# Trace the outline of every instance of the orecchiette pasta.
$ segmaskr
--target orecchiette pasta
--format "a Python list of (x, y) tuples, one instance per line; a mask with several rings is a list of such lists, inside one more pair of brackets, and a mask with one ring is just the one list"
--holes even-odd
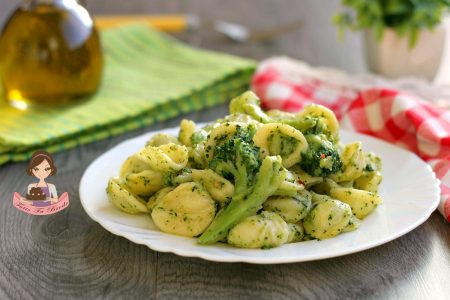
[(175, 170), (180, 170), (185, 167), (188, 161), (188, 150), (185, 146), (169, 143), (156, 147), (148, 146), (138, 152), (141, 157), (145, 157), (147, 163), (153, 171), (154, 170), (164, 172)]
[(306, 217), (303, 222), (305, 230), (308, 234), (318, 239), (323, 239), (333, 237), (344, 231), (349, 224), (352, 214), (351, 207), (347, 204), (337, 200), (329, 200), (327, 201), (322, 201), (315, 204), (311, 211)]
[(371, 172), (372, 171), (381, 171), (382, 167), (381, 158), (375, 154), (371, 152), (366, 152), (365, 155), (365, 163), (366, 161), (365, 171)]
[(275, 111), (264, 112), (259, 105), (259, 100), (253, 92), (247, 92), (230, 102), (230, 115), (202, 127), (191, 121), (185, 120), (181, 122), (178, 137), (162, 133), (154, 135), (143, 148), (127, 158), (122, 165), (118, 177), (110, 178), (106, 191), (109, 200), (122, 211), (133, 214), (140, 213), (149, 213), (156, 227), (163, 232), (189, 237), (196, 237), (199, 244), (225, 242), (236, 247), (249, 248), (268, 248), (313, 239), (331, 238), (341, 233), (357, 230), (363, 219), (383, 201), (377, 192), (382, 179), (380, 157), (370, 152), (364, 152), (360, 141), (344, 145), (339, 139), (339, 125), (333, 113), (321, 105), (309, 105), (297, 114)]
[(181, 143), (186, 146), (192, 146), (192, 142), (191, 139), (196, 130), (196, 125), (193, 121), (185, 120), (185, 119), (181, 121), (180, 126), (179, 136), (178, 138)]
[(354, 215), (352, 215), (349, 222), (348, 226), (344, 229), (344, 232), (354, 231), (354, 230), (358, 229), (361, 223), (361, 220), (359, 219)]
[(281, 196), (295, 196), (299, 191), (304, 190), (304, 185), (296, 179), (295, 175), (291, 172), (285, 169), (284, 169), (280, 172), (282, 173), (286, 173), (286, 177), (285, 179), (278, 188), (275, 192), (274, 195)]
[(163, 173), (151, 170), (145, 170), (138, 173), (131, 173), (122, 178), (125, 184), (129, 190), (135, 194), (143, 196), (147, 196), (157, 191), (163, 187)]
[(191, 182), (193, 181), (192, 174), (192, 170), (187, 168), (185, 168), (181, 170), (176, 172), (168, 172), (164, 173), (164, 176), (163, 181), (165, 186), (176, 186), (182, 184), (182, 183)]
[(189, 158), (188, 159), (188, 166), (192, 168), (207, 168), (208, 164), (208, 162), (205, 157), (205, 145), (204, 143), (200, 143), (196, 145), (188, 148), (188, 154)]
[(109, 180), (106, 192), (109, 199), (116, 207), (123, 211), (127, 213), (134, 214), (142, 212), (147, 212), (146, 202), (140, 198), (136, 195), (134, 195), (125, 188), (121, 183), (119, 177), (114, 177)]
[(304, 118), (311, 117), (315, 117), (319, 118), (323, 122), (324, 122), (326, 126), (326, 130), (333, 136), (335, 140), (337, 140), (339, 127), (339, 124), (336, 117), (333, 112), (329, 109), (321, 105), (310, 104), (310, 105), (305, 106), (301, 114), (301, 118), (306, 119)]
[(137, 173), (150, 169), (150, 165), (148, 163), (146, 158), (138, 153), (135, 153), (127, 158), (120, 168), (119, 175), (121, 178), (125, 178), (128, 174)]
[(330, 196), (322, 194), (314, 193), (316, 192), (311, 192), (312, 199), (312, 203), (315, 204), (319, 203), (320, 202), (326, 201), (333, 200)]
[(287, 243), (293, 243), (302, 241), (304, 237), (304, 229), (302, 224), (300, 223), (288, 223), (289, 231), (289, 233)]
[(290, 112), (286, 112), (275, 109), (274, 110), (270, 110), (266, 112), (268, 116), (272, 118), (275, 122), (283, 122), (287, 120), (290, 121), (294, 121), (300, 118), (298, 115)]
[(290, 229), (286, 222), (277, 214), (270, 212), (263, 211), (261, 214), (249, 217), (232, 228), (229, 233), (227, 239), (228, 243), (237, 247), (246, 248), (270, 248), (279, 246), (287, 242), (290, 234)]
[(208, 161), (214, 156), (214, 152), (216, 144), (221, 141), (226, 140), (230, 136), (234, 134), (238, 129), (246, 126), (246, 123), (232, 122), (226, 122), (219, 125), (213, 129), (211, 131), (208, 136), (205, 146), (205, 156)]
[(225, 202), (229, 201), (234, 193), (234, 187), (232, 183), (218, 174), (211, 170), (197, 170), (193, 169), (192, 172), (192, 177), (194, 181), (198, 182), (204, 186), (209, 193), (213, 199), (219, 202)]
[(377, 171), (372, 171), (374, 172), (365, 172), (359, 177), (354, 181), (354, 187), (358, 189), (376, 193), (378, 189), (378, 187), (381, 183), (382, 179), (382, 177), (381, 173)]
[(364, 218), (378, 206), (382, 203), (382, 199), (378, 194), (366, 191), (353, 188), (335, 188), (330, 190), (330, 195), (334, 198), (346, 203), (350, 205), (353, 213), (357, 218), (362, 219)]
[(311, 200), (312, 198), (310, 193), (306, 191), (302, 191), (301, 193), (292, 197), (286, 197), (274, 196), (269, 198), (263, 205), (264, 210), (273, 212), (279, 214), (286, 222), (291, 223), (296, 223), (304, 218), (308, 213), (311, 207)]
[(251, 117), (248, 115), (241, 113), (234, 113), (227, 116), (220, 121), (222, 121), (221, 123), (233, 122), (249, 124), (253, 124), (257, 125), (260, 124), (260, 123), (256, 121)]
[(302, 184), (303, 185), (307, 188), (309, 188), (313, 186), (322, 182), (323, 181), (323, 177), (313, 176), (309, 175), (309, 174), (302, 170), (297, 166), (295, 166), (291, 169), (293, 175), (297, 182)]
[(167, 193), (171, 192), (174, 188), (172, 187), (166, 187), (161, 189), (149, 198), (146, 206), (147, 206), (148, 211), (151, 213), (153, 209), (158, 203)]
[(365, 167), (365, 156), (362, 150), (362, 142), (355, 142), (350, 144), (346, 145), (342, 153), (343, 171), (331, 176), (335, 181), (339, 182), (348, 181), (352, 181), (356, 179), (362, 175)]
[(181, 184), (173, 190), (165, 194), (156, 204), (153, 208), (151, 215), (156, 226), (162, 231), (178, 235), (192, 237), (199, 235), (205, 230), (214, 218), (216, 209), (214, 202), (202, 186), (193, 182)]
[(305, 138), (301, 132), (293, 127), (286, 124), (278, 123), (268, 123), (260, 126), (253, 137), (255, 144), (261, 148), (263, 155), (281, 155), (283, 162), (283, 166), (287, 168), (291, 167), (300, 161), (302, 152), (308, 148), (308, 144)]
[(161, 133), (154, 135), (146, 144), (146, 146), (153, 146), (157, 147), (163, 145), (171, 143), (180, 145), (180, 143), (177, 137), (170, 135), (162, 133)]

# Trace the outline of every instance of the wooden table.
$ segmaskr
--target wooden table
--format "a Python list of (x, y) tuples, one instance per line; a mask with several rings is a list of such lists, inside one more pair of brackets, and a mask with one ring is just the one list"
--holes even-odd
[[(83, 146), (54, 155), (59, 174), (51, 180), (62, 191), (69, 191), (71, 201), (69, 208), (54, 215), (37, 217), (24, 214), (13, 208), (11, 201), (14, 190), (23, 192), (31, 178), (25, 173), (26, 163), (10, 164), (0, 167), (0, 299), (61, 299), (74, 298), (139, 299), (143, 298), (160, 299), (295, 299), (299, 298), (342, 299), (380, 298), (385, 299), (443, 299), (450, 294), (450, 225), (437, 213), (417, 229), (394, 241), (370, 250), (342, 257), (313, 262), (281, 265), (224, 264), (156, 252), (109, 233), (89, 218), (81, 207), (78, 195), (78, 185), (85, 168), (98, 156), (121, 141), (148, 131), (177, 125), (182, 117), (114, 138)], [(180, 37), (191, 44), (256, 58), (261, 58), (275, 54), (287, 54), (304, 59), (314, 64), (328, 64), (345, 67), (349, 70), (363, 69), (359, 63), (349, 59), (345, 53), (348, 42), (332, 56), (322, 48), (328, 42), (313, 40), (312, 33), (330, 37), (331, 28), (314, 28), (318, 20), (328, 20), (338, 1), (331, 1), (327, 4), (319, 4), (314, 1), (241, 1), (226, 4), (222, 1), (133, 1), (108, 0), (108, 5), (101, 6), (102, 1), (89, 1), (88, 6), (95, 12), (105, 13), (158, 12), (192, 12), (258, 27), (271, 26), (280, 18), (290, 20), (300, 16), (308, 21), (306, 27), (268, 44), (244, 45), (231, 44), (212, 32), (202, 31), (195, 35), (185, 34)], [(227, 107), (222, 106), (185, 116), (196, 121), (209, 121), (226, 113)], [(0, 10), (12, 4), (13, 0), (1, 1)]]

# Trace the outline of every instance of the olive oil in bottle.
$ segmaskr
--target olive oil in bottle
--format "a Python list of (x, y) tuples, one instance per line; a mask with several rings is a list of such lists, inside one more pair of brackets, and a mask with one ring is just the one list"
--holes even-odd
[(100, 83), (102, 71), (102, 51), (98, 33), (88, 12), (74, 0), (23, 0), (22, 4), (12, 15), (5, 25), (0, 38), (0, 74), (6, 99), (15, 107), (22, 109), (32, 106), (51, 105), (71, 102), (96, 91)]

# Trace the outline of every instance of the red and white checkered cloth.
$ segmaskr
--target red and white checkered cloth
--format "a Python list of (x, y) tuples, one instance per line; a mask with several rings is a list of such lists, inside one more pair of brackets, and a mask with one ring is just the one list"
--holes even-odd
[(441, 182), (441, 201), (439, 210), (450, 223), (450, 111), (445, 110), (410, 94), (389, 88), (376, 87), (360, 88), (343, 83), (338, 80), (328, 80), (320, 76), (314, 76), (314, 70), (296, 62), (285, 58), (272, 58), (261, 63), (252, 80), (252, 88), (260, 98), (264, 109), (277, 109), (294, 112), (299, 110), (305, 105), (313, 102), (324, 105), (333, 110), (340, 121), (342, 127), (380, 138), (413, 151), (425, 160), (430, 163)]

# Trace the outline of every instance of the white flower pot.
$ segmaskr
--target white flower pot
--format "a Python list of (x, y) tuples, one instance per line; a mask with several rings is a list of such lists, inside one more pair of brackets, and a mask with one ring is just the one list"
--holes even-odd
[(445, 26), (441, 25), (431, 30), (422, 30), (419, 34), (417, 42), (414, 48), (410, 49), (409, 44), (409, 38), (407, 35), (400, 37), (391, 29), (385, 29), (382, 40), (377, 41), (372, 31), (366, 31), (364, 35), (364, 45), (368, 66), (371, 71), (390, 78), (395, 78), (405, 76), (421, 77), (430, 80), (434, 78), (439, 68), (441, 61), (445, 43), (446, 33)]

